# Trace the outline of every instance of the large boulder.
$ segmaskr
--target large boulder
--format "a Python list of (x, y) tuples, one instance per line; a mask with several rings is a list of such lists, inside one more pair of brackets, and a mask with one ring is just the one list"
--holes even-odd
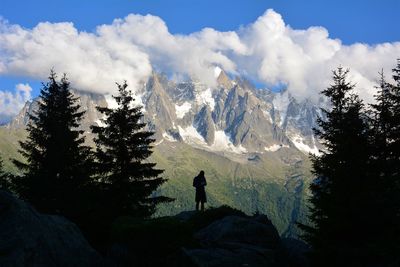
[(276, 229), (266, 216), (259, 216), (252, 218), (248, 218), (237, 216), (228, 216), (211, 224), (207, 227), (201, 230), (195, 234), (195, 238), (201, 241), (205, 245), (232, 246), (232, 244), (256, 246), (262, 248), (274, 249), (280, 244), (280, 238)]
[(87, 242), (76, 225), (60, 216), (44, 215), (39, 213), (28, 204), (18, 199), (11, 194), (0, 190), (0, 266), (61, 266), (102, 266), (103, 262), (100, 256)]
[(239, 266), (277, 266), (277, 257), (280, 250), (280, 238), (276, 229), (266, 216), (245, 217), (233, 216), (228, 216), (220, 220), (216, 221), (205, 228), (197, 232), (194, 236), (202, 246), (201, 248), (191, 249), (183, 249), (183, 253), (187, 261), (194, 266), (206, 266), (210, 267), (219, 266), (219, 267), (228, 266), (232, 267)]

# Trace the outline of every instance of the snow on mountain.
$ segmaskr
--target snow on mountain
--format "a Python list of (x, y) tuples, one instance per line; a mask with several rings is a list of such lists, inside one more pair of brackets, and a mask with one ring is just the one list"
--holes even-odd
[(191, 103), (187, 102), (185, 102), (181, 105), (179, 105), (175, 104), (175, 109), (177, 118), (181, 119), (189, 112), (192, 107)]
[[(319, 150), (316, 146), (314, 140), (314, 144), (311, 148), (309, 145), (305, 144), (303, 136), (297, 135), (291, 138), (291, 139), (295, 146), (301, 151), (302, 151), (306, 153), (310, 153), (315, 155), (319, 155), (321, 154)], [(312, 137), (313, 139), (315, 138), (313, 137)]]
[[(175, 82), (160, 74), (154, 73), (135, 97), (135, 105), (140, 105), (144, 114), (144, 121), (149, 129), (155, 132), (156, 144), (161, 144), (164, 139), (163, 145), (173, 142), (182, 142), (208, 151), (238, 154), (276, 152), (283, 147), (299, 150), (306, 154), (309, 153), (318, 154), (321, 146), (314, 136), (312, 128), (316, 126), (316, 118), (321, 115), (318, 107), (308, 101), (299, 102), (286, 91), (276, 93), (266, 89), (257, 89), (244, 79), (236, 78), (233, 82), (221, 68), (215, 67), (218, 85), (214, 87), (210, 87), (198, 81)], [(117, 102), (109, 95), (96, 95), (79, 92), (75, 92), (80, 98), (80, 105), (87, 112), (83, 127), (87, 133), (91, 124), (96, 124), (102, 126), (101, 115), (96, 111), (95, 106), (107, 106), (111, 108), (117, 108)], [(21, 112), (7, 127), (24, 127), (28, 120), (27, 114), (33, 111), (37, 105), (37, 100), (27, 104)]]
[(203, 91), (196, 95), (196, 100), (199, 105), (208, 105), (212, 111), (213, 110), (214, 110), (215, 105), (215, 101), (212, 95), (212, 93), (211, 88), (207, 88), (207, 89)]
[(284, 147), (288, 148), (289, 147), (288, 145), (278, 144), (274, 144), (268, 147), (264, 147), (264, 150), (270, 152), (275, 152)]
[(191, 125), (183, 129), (181, 126), (178, 126), (179, 133), (182, 138), (186, 143), (190, 144), (194, 144), (206, 146), (207, 145), (202, 135), (199, 134), (199, 133), (193, 125)]
[(232, 143), (231, 139), (224, 131), (220, 130), (216, 131), (215, 132), (215, 137), (214, 142), (210, 147), (211, 150), (218, 151), (228, 151), (239, 154), (243, 153), (247, 153), (247, 150), (242, 145), (236, 146)]

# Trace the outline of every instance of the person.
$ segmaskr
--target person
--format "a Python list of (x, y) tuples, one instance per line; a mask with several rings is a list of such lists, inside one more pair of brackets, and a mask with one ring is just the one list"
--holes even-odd
[(193, 181), (193, 185), (196, 189), (195, 201), (196, 203), (196, 211), (200, 210), (199, 209), (199, 203), (201, 203), (201, 211), (204, 211), (204, 203), (207, 202), (205, 190), (205, 187), (207, 184), (203, 169), (201, 170), (199, 174), (195, 177)]

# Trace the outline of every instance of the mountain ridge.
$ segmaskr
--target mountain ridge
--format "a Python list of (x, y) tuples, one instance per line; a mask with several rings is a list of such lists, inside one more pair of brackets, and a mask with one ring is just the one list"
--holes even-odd
[[(311, 130), (318, 115), (317, 107), (310, 102), (299, 102), (286, 92), (276, 93), (266, 89), (257, 89), (248, 82), (239, 78), (233, 80), (220, 69), (217, 79), (218, 85), (214, 88), (197, 81), (176, 82), (155, 72), (136, 94), (135, 104), (142, 105), (143, 119), (149, 129), (155, 132), (154, 154), (151, 159), (155, 161), (158, 167), (165, 169), (164, 176), (169, 179), (168, 183), (157, 192), (178, 199), (175, 203), (162, 205), (157, 213), (159, 216), (175, 214), (192, 208), (191, 180), (201, 168), (205, 170), (209, 183), (207, 190), (210, 206), (227, 204), (240, 209), (249, 214), (260, 212), (270, 214), (280, 233), (290, 236), (297, 236), (297, 231), (294, 225), (299, 220), (306, 220), (306, 211), (307, 185), (311, 178), (308, 152), (317, 152), (316, 147), (320, 145), (315, 139)], [(92, 135), (88, 126), (95, 124), (102, 125), (102, 116), (94, 107), (99, 106), (116, 106), (109, 95), (104, 96), (75, 90), (74, 94), (79, 97), (79, 103), (86, 112), (80, 128), (84, 130), (88, 143), (92, 144)], [(28, 120), (28, 113), (37, 108), (37, 98), (26, 105), (14, 119), (0, 130), (0, 134), (13, 136), (17, 132), (23, 132)], [(14, 142), (8, 150), (10, 155), (17, 155), (18, 144)], [(283, 99), (281, 104), (275, 100), (279, 97)]]

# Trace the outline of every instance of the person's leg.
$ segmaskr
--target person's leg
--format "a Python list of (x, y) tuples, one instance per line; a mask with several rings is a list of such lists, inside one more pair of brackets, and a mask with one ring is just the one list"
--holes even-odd
[(204, 202), (202, 200), (201, 205), (201, 211), (204, 211)]
[(199, 209), (199, 203), (200, 202), (196, 201), (196, 211), (200, 210)]

